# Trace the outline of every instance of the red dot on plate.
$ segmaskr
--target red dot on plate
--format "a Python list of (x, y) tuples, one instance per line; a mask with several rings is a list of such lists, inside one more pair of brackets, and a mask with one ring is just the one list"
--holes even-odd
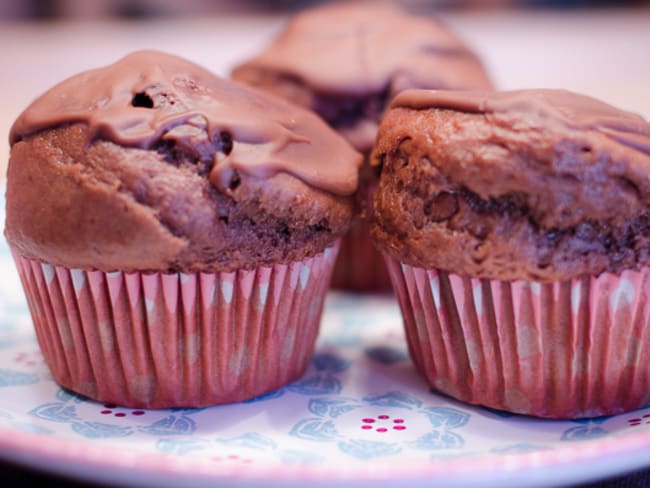
[(380, 415), (379, 414), (378, 419), (384, 420), (389, 419), (389, 416), (387, 415)]
[(145, 413), (145, 411), (140, 410), (136, 410), (132, 412), (132, 414), (137, 416), (142, 415), (146, 414)]
[(404, 423), (404, 419), (399, 418), (392, 421), (395, 423)]
[(397, 425), (392, 428), (395, 430), (405, 430), (406, 428), (406, 426), (402, 425)]
[(228, 459), (238, 459), (239, 457), (240, 456), (234, 454), (232, 455), (228, 455)]
[(375, 421), (375, 419), (371, 418), (366, 418), (362, 419), (362, 422), (367, 423), (374, 423)]
[(367, 430), (372, 429), (372, 426), (368, 425), (363, 425), (362, 424), (361, 429)]
[(110, 410), (102, 410), (100, 413), (104, 415), (110, 414), (113, 412)]
[(650, 414), (646, 414), (642, 416), (644, 417), (642, 418), (650, 418)]
[(387, 432), (387, 429), (382, 427), (381, 428), (377, 428), (376, 431), (382, 433)]
[(115, 413), (115, 416), (118, 417), (125, 417), (126, 415), (126, 414), (122, 412)]
[(643, 420), (640, 418), (632, 418), (634, 419), (629, 419), (628, 422), (640, 422)]

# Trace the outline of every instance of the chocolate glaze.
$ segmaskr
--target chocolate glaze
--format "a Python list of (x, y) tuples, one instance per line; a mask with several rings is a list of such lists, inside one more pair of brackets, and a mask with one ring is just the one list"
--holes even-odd
[(406, 263), (426, 267), (436, 267), (466, 275), (507, 280), (522, 279), (549, 281), (605, 272), (614, 272), (650, 265), (650, 124), (638, 116), (589, 97), (561, 90), (526, 90), (502, 93), (426, 91), (405, 91), (394, 100), (380, 128), (372, 158), (382, 168), (379, 187), (375, 194), (372, 233), (378, 246)]
[[(149, 149), (161, 141), (168, 141), (180, 147), (199, 152), (202, 145), (208, 152), (216, 146), (219, 150), (207, 155), (213, 159), (209, 176), (210, 181), (217, 189), (227, 190), (237, 170), (262, 179), (278, 172), (287, 172), (318, 188), (340, 195), (350, 195), (357, 187), (356, 166), (349, 162), (361, 159), (338, 135), (326, 129), (317, 117), (249, 88), (219, 78), (197, 65), (172, 55), (151, 51), (140, 51), (127, 56), (114, 64), (82, 73), (59, 84), (37, 99), (16, 121), (11, 130), (10, 141), (12, 145), (28, 135), (44, 129), (79, 122), (88, 124), (90, 141), (100, 139), (108, 140), (123, 146)], [(224, 146), (223, 137), (229, 140)], [(196, 154), (202, 158), (207, 154)]]

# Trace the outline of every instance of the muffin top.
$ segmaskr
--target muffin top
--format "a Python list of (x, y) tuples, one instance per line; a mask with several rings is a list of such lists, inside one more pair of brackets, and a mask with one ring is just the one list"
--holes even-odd
[(491, 83), (480, 61), (455, 34), (431, 17), (408, 14), (392, 6), (375, 2), (340, 2), (306, 10), (292, 17), (282, 32), (261, 52), (232, 71), (233, 78), (271, 91), (317, 112), (334, 127), (341, 131), (356, 148), (363, 151), (369, 149), (374, 141), (378, 121), (388, 101), (397, 93), (408, 88), (475, 89), (491, 89)]
[(381, 125), (372, 161), (383, 168), (374, 201), (373, 238), (382, 249), (406, 263), (427, 268), (434, 267), (470, 276), (507, 280), (551, 281), (637, 268), (650, 263), (650, 124), (640, 117), (584, 95), (558, 90), (527, 90), (497, 93), (479, 92), (410, 90), (398, 95)]
[(351, 215), (352, 195), (356, 190), (361, 156), (314, 114), (237, 83), (225, 80), (186, 60), (162, 52), (144, 51), (132, 54), (107, 67), (87, 71), (62, 82), (33, 102), (17, 119), (10, 132), (11, 154), (8, 168), (6, 237), (13, 247), (27, 257), (72, 267), (112, 270), (167, 271), (205, 271), (250, 268), (294, 260), (320, 252), (346, 231)]

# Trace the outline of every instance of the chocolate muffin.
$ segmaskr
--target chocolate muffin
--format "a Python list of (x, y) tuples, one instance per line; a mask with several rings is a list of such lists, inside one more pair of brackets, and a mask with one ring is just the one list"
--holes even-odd
[(107, 67), (84, 72), (60, 83), (35, 101), (13, 124), (7, 182), (5, 235), (16, 258), (41, 347), (57, 383), (97, 400), (138, 407), (198, 406), (248, 399), (296, 379), (306, 367), (313, 346), (338, 240), (348, 229), (361, 156), (314, 114), (240, 84), (221, 79), (194, 64), (164, 52), (136, 52)]
[(650, 403), (649, 281), (650, 245), (650, 124), (640, 117), (586, 96), (559, 90), (529, 90), (501, 93), (414, 90), (401, 93), (394, 101), (379, 130), (373, 161), (382, 171), (375, 197), (371, 237), (389, 258), (391, 276), (399, 298), (414, 363), (436, 389), (462, 400), (514, 412), (547, 417), (569, 418), (616, 414)]
[[(260, 54), (234, 68), (232, 78), (260, 88), (315, 111), (367, 157), (374, 143), (377, 127), (387, 104), (394, 95), (407, 88), (472, 89), (491, 89), (490, 80), (480, 60), (457, 36), (434, 18), (409, 14), (389, 5), (365, 2), (331, 4), (307, 10), (294, 16), (279, 35)], [(359, 192), (357, 196), (357, 213), (360, 220), (355, 221), (349, 234), (344, 238), (334, 274), (333, 285), (339, 288), (363, 291), (389, 289), (390, 285), (383, 261), (370, 242), (365, 218), (370, 209), (368, 201), (377, 176), (365, 164), (361, 172)]]

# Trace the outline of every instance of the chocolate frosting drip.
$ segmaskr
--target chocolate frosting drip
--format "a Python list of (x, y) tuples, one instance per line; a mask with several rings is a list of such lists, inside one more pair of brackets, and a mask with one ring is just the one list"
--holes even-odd
[(221, 79), (197, 65), (172, 55), (153, 51), (141, 51), (129, 55), (109, 66), (84, 72), (59, 84), (37, 99), (17, 120), (11, 129), (10, 140), (12, 145), (32, 134), (44, 129), (80, 122), (88, 125), (90, 141), (104, 139), (126, 147), (150, 149), (160, 144), (170, 144), (192, 153), (199, 159), (208, 161), (208, 177), (212, 185), (222, 191), (226, 191), (239, 170), (253, 177), (266, 178), (280, 172), (286, 172), (317, 188), (339, 195), (351, 195), (357, 188), (357, 170), (362, 158), (345, 141), (313, 114), (239, 84)]
[(407, 90), (399, 94), (391, 103), (391, 108), (399, 107), (416, 109), (439, 108), (472, 113), (503, 114), (524, 118), (530, 123), (538, 123), (554, 129), (566, 128), (577, 131), (601, 133), (620, 145), (650, 155), (650, 125), (639, 115), (621, 110), (594, 98), (564, 90), (538, 89), (503, 92), (421, 90)]
[(478, 58), (451, 32), (430, 18), (419, 18), (387, 5), (360, 3), (330, 5), (310, 10), (295, 16), (282, 33), (267, 49), (240, 67), (267, 69), (296, 76), (320, 92), (364, 95), (386, 91), (391, 95), (407, 88), (430, 87), (461, 89), (490, 89), (491, 84)]

